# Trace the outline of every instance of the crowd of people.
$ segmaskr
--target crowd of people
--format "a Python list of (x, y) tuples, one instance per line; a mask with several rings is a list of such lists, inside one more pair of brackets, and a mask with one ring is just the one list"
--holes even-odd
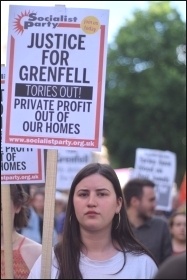
[[(51, 271), (51, 279), (186, 279), (186, 266), (184, 262), (186, 255), (186, 212), (185, 207), (175, 209), (169, 217), (165, 218), (155, 213), (156, 205), (155, 184), (150, 180), (142, 178), (131, 178), (122, 188), (114, 169), (108, 164), (92, 163), (87, 165), (78, 172), (72, 183), (69, 193), (65, 193), (59, 190), (56, 191), (55, 200), (54, 226)], [(40, 279), (41, 273), (43, 223), (45, 192), (45, 187), (18, 185), (10, 185), (12, 206), (12, 222), (13, 264), (14, 279)], [(2, 225), (1, 230), (1, 279), (5, 279), (4, 249)], [(176, 271), (167, 276), (167, 272), (172, 270)], [(175, 269), (175, 261), (180, 270)]]

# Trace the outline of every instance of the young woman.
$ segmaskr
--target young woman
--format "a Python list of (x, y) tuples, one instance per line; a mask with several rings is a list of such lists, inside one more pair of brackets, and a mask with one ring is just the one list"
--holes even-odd
[[(126, 213), (121, 187), (117, 176), (113, 169), (109, 165), (105, 164), (94, 163), (86, 166), (78, 172), (73, 181), (71, 186), (67, 208), (62, 242), (58, 243), (55, 247), (52, 261), (51, 274), (51, 279), (151, 279), (157, 271), (157, 266), (149, 253), (133, 236)], [(41, 268), (41, 257), (36, 262), (32, 269), (28, 279), (39, 279)]]
[(170, 231), (172, 239), (172, 243), (173, 255), (177, 255), (186, 252), (186, 213), (184, 212), (176, 212), (174, 213), (173, 213), (169, 220)]
[[(10, 186), (11, 201), (12, 223), (12, 235), (13, 257), (13, 269), (14, 279), (25, 279), (27, 278), (32, 267), (36, 260), (40, 255), (42, 251), (42, 246), (38, 243), (27, 238), (16, 231), (27, 224), (27, 206), (28, 194), (26, 193), (21, 185), (16, 184)], [(1, 224), (1, 279), (5, 279), (5, 270), (4, 255), (3, 228), (3, 224)]]

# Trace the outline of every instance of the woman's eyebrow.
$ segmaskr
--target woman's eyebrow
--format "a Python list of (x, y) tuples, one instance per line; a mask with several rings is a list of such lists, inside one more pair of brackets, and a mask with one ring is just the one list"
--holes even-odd
[[(110, 192), (111, 191), (106, 188), (99, 188), (95, 190), (97, 191), (95, 192), (102, 191), (106, 191)], [(85, 191), (90, 191), (90, 189), (88, 188), (82, 188), (80, 189), (76, 192)]]
[(106, 188), (98, 188), (100, 189), (96, 189), (96, 191), (104, 191), (111, 192)]
[(89, 191), (89, 189), (87, 188), (82, 188), (80, 189), (76, 192), (85, 191)]

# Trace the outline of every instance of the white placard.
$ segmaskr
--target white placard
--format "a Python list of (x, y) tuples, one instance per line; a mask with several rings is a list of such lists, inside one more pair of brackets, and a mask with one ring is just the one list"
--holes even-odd
[[(43, 150), (33, 148), (19, 147), (12, 147), (5, 145), (1, 145), (1, 184), (25, 183), (32, 183), (30, 184), (39, 183), (45, 183), (44, 160), (44, 154)], [(5, 89), (6, 73), (6, 67), (1, 65), (1, 135), (2, 133), (2, 129), (4, 125), (4, 102), (7, 97)]]
[(79, 150), (75, 151), (71, 150), (59, 150), (58, 153), (57, 171), (56, 184), (56, 189), (61, 190), (69, 190), (71, 186), (73, 180), (78, 171), (86, 165), (92, 162), (93, 160), (93, 155), (91, 151), (83, 150)]
[(73, 149), (101, 150), (103, 122), (106, 66), (108, 22), (109, 10), (69, 8), (62, 6), (46, 7), (10, 5), (9, 14), (9, 24), (7, 53), (8, 79), (7, 86), (8, 98), (6, 106), (6, 131), (3, 138), (3, 142), (10, 145), (37, 147), (47, 149), (57, 149), (61, 147), (68, 150)]
[(143, 177), (147, 178), (151, 180), (155, 183), (155, 187), (157, 199), (157, 209), (160, 210), (171, 211), (172, 201), (172, 189), (174, 185), (176, 173), (176, 154), (172, 152), (152, 149), (137, 148), (136, 151), (135, 164), (132, 177)]

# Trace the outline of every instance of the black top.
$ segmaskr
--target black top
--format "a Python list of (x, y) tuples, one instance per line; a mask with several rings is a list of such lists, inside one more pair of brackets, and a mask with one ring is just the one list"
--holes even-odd
[(136, 228), (132, 225), (132, 229), (136, 237), (152, 254), (155, 258), (157, 262), (158, 266), (159, 265), (168, 257), (172, 255), (172, 248), (171, 237), (169, 229), (167, 222), (162, 218), (158, 217), (154, 217), (146, 221), (143, 225), (139, 226), (141, 227)]

